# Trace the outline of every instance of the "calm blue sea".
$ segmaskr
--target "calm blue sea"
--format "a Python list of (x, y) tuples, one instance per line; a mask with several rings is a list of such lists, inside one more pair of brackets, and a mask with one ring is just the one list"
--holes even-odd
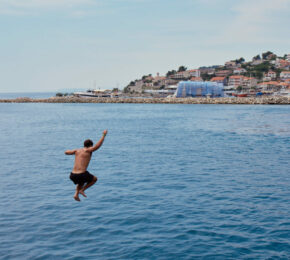
[[(1, 162), (0, 203), (0, 259), (202, 259), (290, 259), (290, 174), (289, 170), (290, 140), (290, 106), (205, 105), (127, 104), (6, 104), (0, 105), (0, 158)], [(63, 151), (80, 147), (85, 139), (90, 138), (97, 141), (105, 128), (110, 130), (103, 145), (94, 155), (88, 170), (99, 178), (97, 184), (86, 191), (88, 196), (80, 202), (73, 201), (74, 186), (69, 177), (73, 164), (74, 157), (65, 155)]]
[(56, 92), (16, 92), (6, 93), (0, 92), (0, 99), (12, 99), (25, 97), (32, 98), (47, 98), (54, 97), (56, 94)]

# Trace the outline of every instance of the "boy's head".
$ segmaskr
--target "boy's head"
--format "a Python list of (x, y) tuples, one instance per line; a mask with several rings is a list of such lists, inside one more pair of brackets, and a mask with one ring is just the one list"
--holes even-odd
[(88, 139), (84, 141), (84, 147), (88, 147), (86, 148), (91, 147), (93, 146), (93, 144), (92, 140)]

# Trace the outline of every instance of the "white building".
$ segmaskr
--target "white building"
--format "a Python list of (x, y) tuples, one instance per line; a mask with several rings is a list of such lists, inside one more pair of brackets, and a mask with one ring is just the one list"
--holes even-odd
[(243, 73), (246, 73), (248, 71), (246, 69), (242, 68), (237, 68), (232, 72), (235, 74), (239, 74), (239, 75)]
[(290, 79), (290, 71), (282, 71), (280, 74), (280, 78), (283, 80)]
[(237, 62), (235, 61), (228, 61), (226, 62), (225, 63), (225, 67), (236, 67), (237, 66)]
[(259, 60), (255, 60), (251, 62), (251, 65), (258, 65), (263, 63), (265, 61), (262, 59), (257, 59)]
[(276, 78), (277, 76), (276, 72), (270, 70), (269, 72), (264, 74), (263, 81), (270, 81)]
[(182, 80), (182, 79), (186, 78), (185, 74), (186, 76), (185, 72), (178, 72), (178, 73), (171, 75), (170, 74), (170, 78), (174, 79), (178, 79)]
[(190, 70), (186, 71), (188, 75), (188, 77), (200, 77), (200, 70), (198, 69), (192, 69), (194, 70)]
[(200, 77), (200, 70), (196, 69), (192, 69), (194, 70), (190, 70), (179, 72), (175, 74), (170, 76), (170, 78), (179, 79), (184, 79), (194, 77)]
[(269, 72), (265, 74), (265, 76), (270, 77), (272, 79), (276, 78), (277, 76), (276, 72), (270, 70)]
[(256, 86), (257, 84), (257, 79), (256, 79), (252, 77), (243, 77), (242, 86), (246, 88), (250, 88)]
[(234, 87), (242, 86), (243, 84), (243, 80), (244, 76), (240, 76), (236, 75), (238, 76), (230, 76), (229, 79), (228, 85), (231, 86), (236, 86)]

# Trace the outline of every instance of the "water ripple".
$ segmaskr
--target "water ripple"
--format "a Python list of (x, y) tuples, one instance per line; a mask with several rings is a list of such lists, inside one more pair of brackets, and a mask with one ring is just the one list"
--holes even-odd
[[(289, 220), (290, 190), (289, 160), (290, 148), (290, 106), (205, 106), (117, 104), (0, 104), (0, 141), (4, 149), (0, 149), (1, 166), (0, 199), (0, 259), (196, 259), (290, 259), (290, 224)], [(83, 198), (80, 204), (73, 200), (74, 187), (69, 179), (73, 158), (64, 156), (64, 150), (81, 146), (82, 139), (93, 138), (106, 127), (110, 131), (104, 145), (94, 156), (89, 170), (99, 178), (97, 184), (87, 191), (88, 198)]]

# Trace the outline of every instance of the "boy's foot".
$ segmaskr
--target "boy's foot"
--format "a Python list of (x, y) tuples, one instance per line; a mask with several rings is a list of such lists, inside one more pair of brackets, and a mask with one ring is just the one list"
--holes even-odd
[(80, 201), (80, 199), (78, 195), (74, 195), (74, 199), (77, 201)]
[(83, 190), (80, 190), (79, 192), (82, 196), (87, 197)]

